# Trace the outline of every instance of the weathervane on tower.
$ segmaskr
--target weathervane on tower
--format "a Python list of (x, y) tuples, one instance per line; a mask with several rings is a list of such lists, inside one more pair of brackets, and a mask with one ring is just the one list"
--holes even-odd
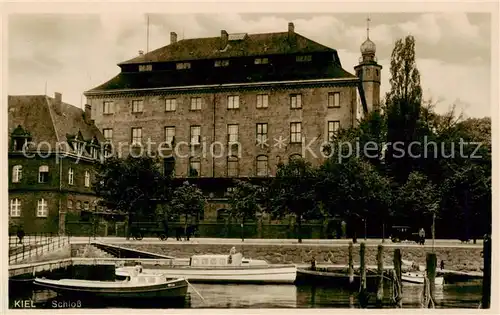
[(369, 24), (371, 20), (369, 16), (368, 16), (366, 20), (367, 22), (367, 39), (369, 39)]

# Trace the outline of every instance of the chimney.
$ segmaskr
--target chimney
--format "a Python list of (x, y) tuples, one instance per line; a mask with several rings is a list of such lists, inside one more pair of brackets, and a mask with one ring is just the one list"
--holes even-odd
[(91, 117), (91, 105), (87, 104), (85, 104), (84, 115), (84, 121), (88, 124), (92, 124)]
[(288, 24), (288, 40), (290, 45), (293, 46), (295, 45), (296, 39), (294, 27), (294, 23), (290, 22)]
[(293, 22), (289, 22), (288, 25), (288, 31), (289, 35), (293, 35), (294, 33), (294, 24)]
[(227, 31), (223, 30), (221, 30), (221, 49), (223, 49), (227, 46), (228, 40), (228, 35)]
[(144, 55), (144, 51), (143, 50), (139, 50), (138, 52), (140, 56)]
[(177, 34), (175, 32), (171, 32), (170, 35), (170, 44), (173, 44), (177, 42)]
[(62, 94), (58, 92), (55, 92), (54, 95), (54, 108), (56, 112), (56, 113), (61, 114), (62, 112)]

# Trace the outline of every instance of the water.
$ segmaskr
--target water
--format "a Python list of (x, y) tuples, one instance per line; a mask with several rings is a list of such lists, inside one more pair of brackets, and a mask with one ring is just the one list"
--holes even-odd
[[(122, 300), (118, 302), (100, 301), (81, 301), (58, 297), (55, 292), (35, 287), (27, 282), (10, 281), (9, 302), (11, 308), (15, 308), (15, 302), (21, 300), (32, 300), (35, 307), (44, 308), (124, 308), (342, 308), (359, 307), (354, 299), (354, 304), (350, 304), (350, 293), (343, 289), (322, 286), (306, 285), (254, 285), (244, 284), (240, 285), (230, 284), (226, 285), (214, 284), (193, 284), (194, 287), (203, 298), (202, 300), (191, 286), (185, 299), (176, 303), (160, 301), (150, 301), (146, 304), (135, 302), (131, 304)], [(461, 283), (438, 286), (435, 295), (438, 308), (477, 308), (481, 299), (481, 283)], [(422, 285), (405, 284), (403, 288), (403, 308), (419, 308)], [(390, 289), (386, 288), (384, 291), (386, 307), (390, 307)], [(82, 278), (81, 270), (71, 272), (73, 278)], [(374, 307), (375, 297), (371, 297), (368, 308)], [(88, 272), (85, 272), (85, 278), (88, 278)], [(61, 278), (60, 274), (53, 278)]]

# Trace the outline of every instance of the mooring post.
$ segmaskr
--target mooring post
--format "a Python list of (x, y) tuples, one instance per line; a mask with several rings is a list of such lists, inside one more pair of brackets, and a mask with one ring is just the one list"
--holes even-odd
[(366, 288), (367, 287), (366, 280), (366, 262), (365, 257), (366, 249), (366, 245), (363, 241), (360, 245), (360, 286), (358, 298), (361, 307), (364, 308), (367, 306), (368, 302), (368, 296)]
[(427, 253), (426, 262), (426, 277), (424, 280), (424, 308), (435, 308), (435, 281), (437, 262), (437, 258), (435, 253)]
[(491, 289), (491, 248), (492, 250), (491, 243), (491, 235), (485, 235), (483, 243), (483, 282), (482, 293), (481, 308), (486, 309), (490, 309)]
[(384, 275), (383, 254), (383, 245), (379, 244), (378, 247), (377, 257), (378, 277), (378, 285), (376, 299), (377, 307), (382, 307), (383, 298), (384, 292), (383, 287), (384, 279)]
[(394, 263), (393, 280), (394, 294), (393, 298), (396, 308), (402, 308), (402, 267), (401, 269), (402, 262), (401, 257), (401, 253), (400, 249), (395, 249), (394, 252), (393, 265)]
[(349, 250), (348, 255), (349, 253), (348, 262), (348, 268), (349, 282), (349, 286), (352, 291), (353, 287), (354, 281), (354, 276), (353, 257), (353, 242), (350, 242), (349, 245)]

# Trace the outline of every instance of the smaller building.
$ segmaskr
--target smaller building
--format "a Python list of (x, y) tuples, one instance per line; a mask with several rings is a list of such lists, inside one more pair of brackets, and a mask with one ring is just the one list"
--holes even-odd
[(81, 223), (92, 217), (88, 214), (101, 210), (97, 206), (97, 198), (92, 187), (95, 176), (94, 164), (101, 159), (101, 145), (104, 141), (103, 136), (90, 118), (90, 106), (86, 105), (85, 110), (63, 102), (61, 93), (55, 93), (54, 99), (44, 95), (8, 96), (8, 112), (9, 144), (8, 153), (9, 181), (9, 226), (11, 233), (21, 227), (26, 233), (49, 232), (63, 234), (69, 229), (71, 234), (76, 234), (87, 225)]

